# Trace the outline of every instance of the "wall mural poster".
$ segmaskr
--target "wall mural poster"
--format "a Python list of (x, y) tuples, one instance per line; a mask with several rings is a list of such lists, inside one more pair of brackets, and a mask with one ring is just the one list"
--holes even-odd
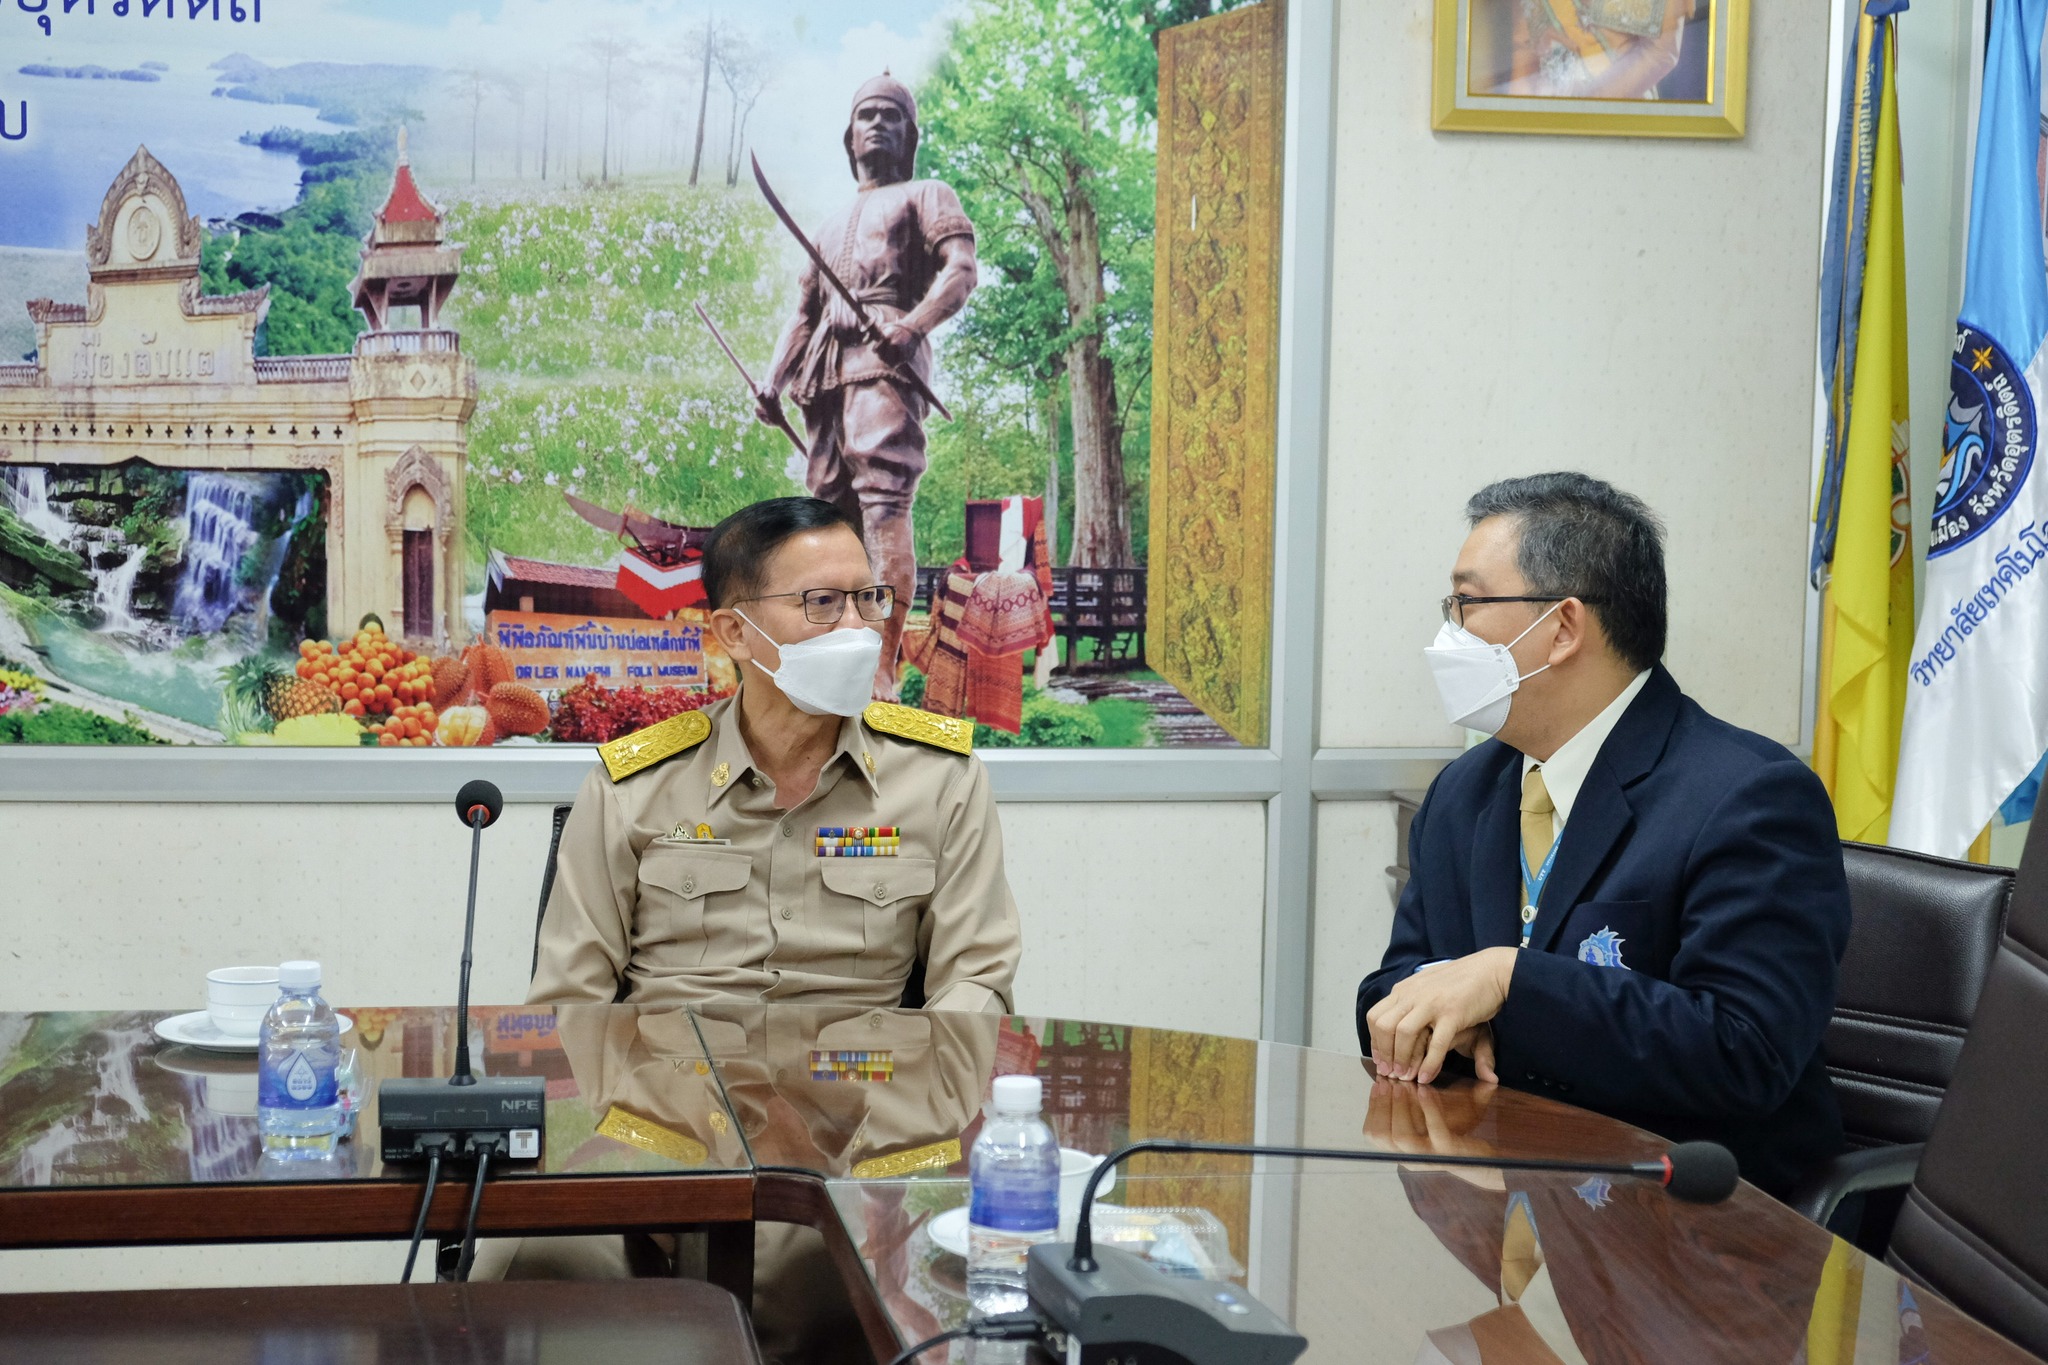
[(876, 0), (862, 7), (496, 0), (0, 0), (0, 744), (485, 745), (598, 742), (732, 693), (738, 678), (707, 632), (697, 569), (706, 530), (752, 500), (810, 491), (860, 510), (880, 577), (900, 586), (879, 693), (976, 722), (977, 745), (1150, 747), (1265, 743), (1283, 11), (1277, 0)]

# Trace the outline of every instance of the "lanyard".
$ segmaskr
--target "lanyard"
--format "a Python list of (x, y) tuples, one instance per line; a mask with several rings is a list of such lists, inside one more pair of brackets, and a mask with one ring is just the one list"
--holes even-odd
[(1518, 847), (1518, 854), (1529, 897), (1521, 912), (1521, 936), (1520, 947), (1527, 949), (1530, 945), (1540, 896), (1554, 865), (1562, 841), (1560, 832), (1554, 839), (1540, 869), (1532, 873), (1527, 859), (1525, 847)]

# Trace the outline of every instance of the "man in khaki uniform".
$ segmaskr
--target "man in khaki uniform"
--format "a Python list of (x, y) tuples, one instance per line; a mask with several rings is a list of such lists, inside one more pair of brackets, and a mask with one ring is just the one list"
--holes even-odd
[(927, 1009), (1006, 1012), (1021, 949), (1016, 909), (1003, 872), (1000, 829), (988, 781), (965, 722), (864, 699), (895, 590), (874, 583), (856, 520), (830, 502), (786, 497), (746, 507), (716, 527), (706, 545), (703, 579), (713, 610), (710, 627), (741, 670), (741, 694), (701, 712), (683, 714), (604, 746), (563, 832), (529, 1001), (700, 1002), (724, 996), (869, 1006), (899, 1005), (915, 964), (922, 961)]

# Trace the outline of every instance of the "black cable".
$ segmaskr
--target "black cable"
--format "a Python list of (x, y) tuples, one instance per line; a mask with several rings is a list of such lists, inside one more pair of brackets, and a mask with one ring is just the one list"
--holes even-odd
[(889, 1365), (907, 1365), (927, 1350), (950, 1341), (970, 1337), (979, 1340), (1027, 1340), (1042, 1336), (1043, 1324), (1035, 1313), (1022, 1312), (992, 1316), (937, 1335), (904, 1350), (891, 1361)]
[(416, 1260), (421, 1244), (438, 1180), (444, 1147), (438, 1146), (430, 1151), (428, 1172), (401, 1280), (402, 1284), (410, 1283)]
[(889, 1365), (907, 1365), (928, 1349), (955, 1340), (970, 1336), (972, 1331), (971, 1327), (962, 1327), (943, 1332), (901, 1352), (891, 1361)]
[(476, 1246), (478, 1213), (491, 1157), (496, 1149), (496, 1140), (476, 1145), (477, 1169), (466, 1220), (462, 1245), (454, 1276), (456, 1282), (466, 1282), (474, 1260)]

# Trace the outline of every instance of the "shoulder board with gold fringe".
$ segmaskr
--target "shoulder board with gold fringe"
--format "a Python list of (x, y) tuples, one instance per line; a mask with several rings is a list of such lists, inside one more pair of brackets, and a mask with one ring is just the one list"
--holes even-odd
[(959, 1162), (962, 1156), (960, 1141), (956, 1138), (920, 1147), (866, 1159), (854, 1165), (850, 1173), (857, 1179), (888, 1179), (899, 1178), (920, 1170), (943, 1170)]
[(596, 1128), (596, 1133), (684, 1166), (703, 1165), (709, 1155), (708, 1147), (694, 1138), (614, 1105), (607, 1112)]
[(700, 710), (679, 714), (600, 746), (599, 753), (610, 777), (615, 783), (691, 748), (704, 741), (711, 734), (711, 722)]
[(964, 719), (943, 716), (899, 704), (876, 701), (869, 704), (863, 712), (863, 721), (873, 730), (963, 754), (970, 754), (972, 750), (973, 726)]

